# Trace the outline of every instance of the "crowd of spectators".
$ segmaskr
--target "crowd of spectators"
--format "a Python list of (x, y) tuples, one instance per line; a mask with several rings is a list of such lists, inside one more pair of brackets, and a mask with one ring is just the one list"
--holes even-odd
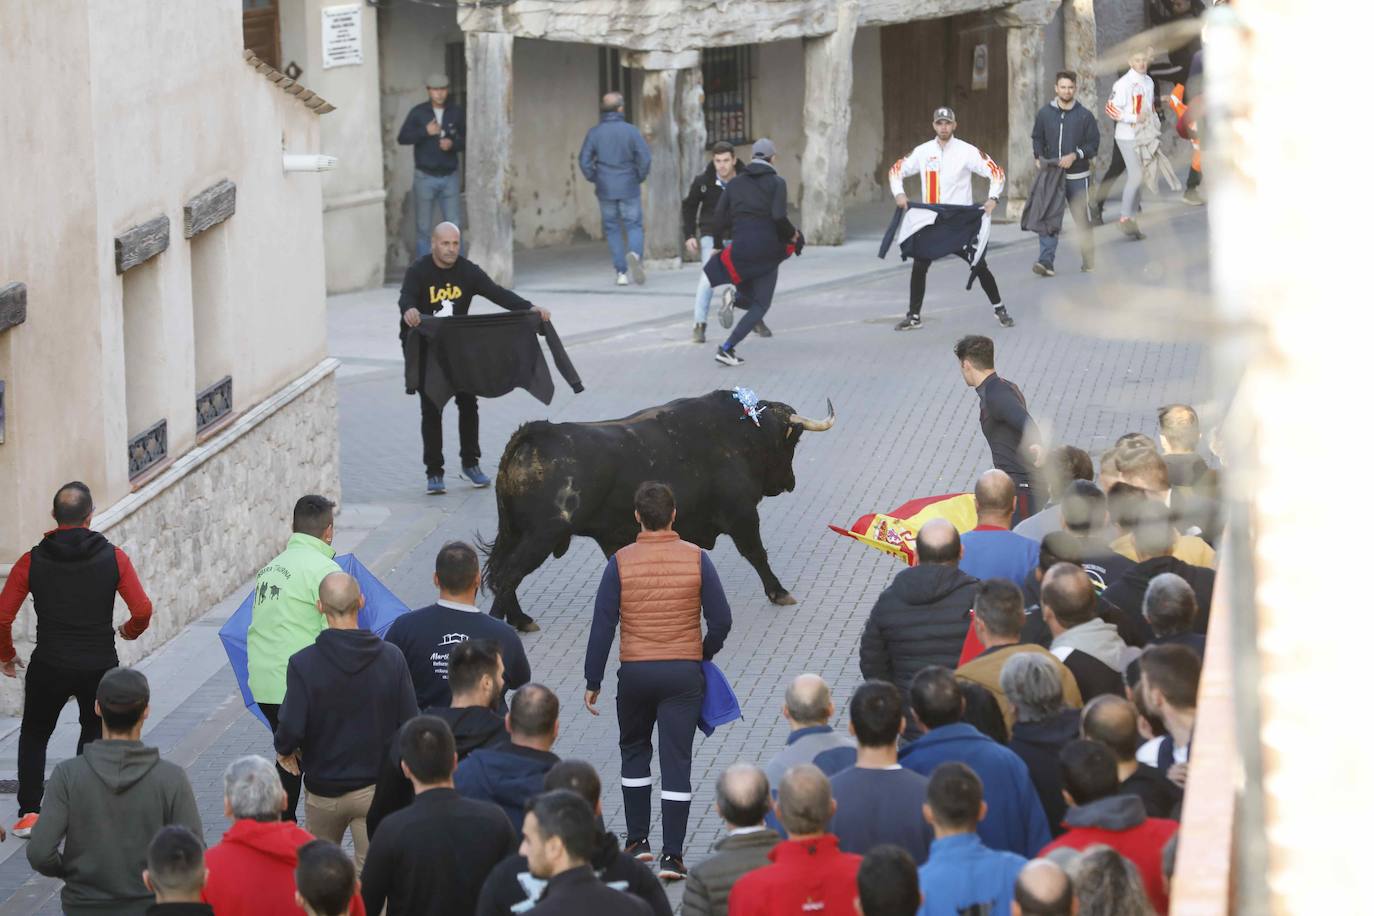
[[(963, 535), (948, 520), (930, 520), (916, 535), (917, 564), (898, 573), (873, 606), (856, 651), (859, 675), (840, 728), (831, 686), (814, 673), (792, 679), (784, 695), (785, 744), (715, 774), (715, 807), (722, 833), (710, 856), (682, 870), (686, 916), (787, 916), (816, 911), (885, 916), (978, 912), (1099, 915), (1167, 913), (1176, 832), (1186, 786), (1220, 526), (1215, 473), (1196, 453), (1196, 413), (1178, 405), (1162, 411), (1160, 442), (1130, 434), (1102, 456), (1095, 481), (1089, 456), (1068, 446), (1047, 453), (1050, 504), (1011, 530), (1016, 485), (1002, 470), (982, 473), (974, 490), (979, 525)], [(357, 581), (331, 564), (332, 504), (313, 495), (300, 501), (287, 564), (319, 572), (318, 589), (259, 593), (287, 618), (276, 629), (305, 643), (253, 675), (267, 689), (276, 760), (244, 756), (225, 770), (223, 804), (231, 827), (208, 849), (187, 774), (140, 740), (151, 696), (146, 678), (133, 668), (111, 667), (99, 680), (92, 703), (102, 734), (52, 772), (26, 851), (35, 870), (62, 879), (66, 912), (269, 914), (671, 914), (671, 904), (640, 843), (623, 843), (602, 818), (602, 777), (589, 762), (559, 758), (560, 696), (532, 678), (514, 629), (476, 611), (477, 553), (466, 543), (445, 544), (436, 560), (437, 603), (403, 617), (383, 640), (358, 625), (364, 599)], [(305, 830), (295, 824), (297, 778), (303, 778)]]

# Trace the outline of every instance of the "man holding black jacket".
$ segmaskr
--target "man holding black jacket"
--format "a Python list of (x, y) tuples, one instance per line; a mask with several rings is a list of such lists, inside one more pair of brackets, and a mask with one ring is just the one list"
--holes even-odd
[[(401, 313), (400, 336), (403, 346), (409, 333), (420, 324), (422, 315), (447, 317), (468, 314), (474, 296), (481, 296), (510, 311), (534, 309), (546, 322), (551, 314), (496, 283), (478, 266), (460, 256), (461, 232), (455, 224), (445, 221), (435, 227), (431, 237), (432, 251), (418, 258), (406, 271), (397, 303)], [(427, 494), (436, 495), (445, 493), (442, 422), (442, 406), (431, 401), (421, 387), (418, 392), (421, 408), (421, 431), (427, 480)], [(480, 468), (479, 423), (476, 395), (460, 392), (455, 395), (459, 416), (460, 457), (463, 477), (475, 487), (487, 487), (492, 481)]]
[[(1065, 187), (1067, 206), (1082, 237), (1082, 272), (1091, 272), (1094, 267), (1094, 247), (1088, 204), (1092, 161), (1098, 151), (1100, 134), (1095, 115), (1075, 100), (1078, 76), (1070, 70), (1056, 73), (1055, 98), (1037, 113), (1031, 137), (1038, 168), (1057, 168), (1065, 170)], [(1040, 255), (1032, 270), (1039, 276), (1054, 277), (1054, 260), (1058, 242), (1058, 233), (1040, 234)]]

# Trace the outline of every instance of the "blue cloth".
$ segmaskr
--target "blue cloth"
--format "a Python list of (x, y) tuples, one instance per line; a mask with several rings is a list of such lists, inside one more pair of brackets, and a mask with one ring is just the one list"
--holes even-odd
[[(600, 690), (616, 627), (620, 619), (620, 577), (616, 560), (613, 555), (608, 561), (595, 600), (594, 615), (589, 638), (584, 670), (588, 690)], [(701, 601), (707, 629), (703, 642), (702, 659), (709, 662), (722, 647), (732, 624), (731, 612), (718, 576), (706, 552), (701, 552)]]
[(711, 661), (701, 662), (704, 683), (703, 698), (697, 728), (709, 737), (716, 728), (743, 717), (737, 697), (724, 673)]
[(980, 905), (988, 908), (976, 910), (989, 916), (1010, 916), (1016, 878), (1027, 859), (1017, 854), (988, 849), (974, 833), (950, 836), (935, 840), (926, 863), (918, 869), (923, 900), (918, 916), (953, 916), (972, 911)]
[[(410, 609), (374, 577), (353, 554), (334, 557), (342, 571), (352, 575), (359, 583), (365, 604), (359, 616), (359, 627), (383, 638), (395, 620)], [(270, 726), (257, 704), (248, 686), (247, 651), (247, 633), (252, 620), (254, 590), (250, 591), (241, 604), (219, 630), (219, 635), (247, 708), (266, 726)]]
[(624, 273), (628, 270), (627, 251), (633, 251), (639, 258), (643, 259), (644, 239), (641, 199), (637, 195), (631, 198), (619, 199), (599, 199), (603, 232), (611, 253), (614, 268), (617, 273)]
[[(432, 248), (430, 239), (433, 228), (439, 220), (434, 219), (436, 208), (443, 221), (452, 222), (460, 228), (464, 226), (459, 173), (455, 172), (445, 175), (430, 175), (417, 169), (414, 174), (412, 190), (412, 202), (415, 214), (416, 252), (417, 259), (431, 254)], [(462, 239), (462, 248), (466, 251), (466, 240)]]
[(862, 856), (875, 846), (890, 843), (904, 848), (918, 865), (925, 861), (933, 838), (931, 829), (922, 814), (929, 779), (904, 768), (889, 770), (851, 767), (836, 774), (830, 779), (836, 810), (827, 829), (839, 838), (840, 850)]
[(651, 164), (651, 151), (639, 130), (627, 122), (622, 112), (607, 112), (602, 114), (600, 122), (587, 132), (579, 156), (579, 166), (585, 178), (594, 183), (598, 200), (624, 200), (639, 197), (639, 187), (648, 177)]
[(963, 762), (978, 775), (983, 784), (988, 813), (978, 827), (978, 835), (988, 847), (1031, 857), (1052, 840), (1047, 819), (1025, 763), (1012, 751), (984, 735), (971, 725), (961, 722), (935, 728), (899, 751), (899, 761), (902, 766), (929, 777), (940, 764), (951, 761)]
[(960, 536), (964, 552), (959, 564), (961, 570), (977, 579), (1004, 578), (1019, 586), (1039, 563), (1039, 544), (1029, 538), (1004, 530), (972, 530)]

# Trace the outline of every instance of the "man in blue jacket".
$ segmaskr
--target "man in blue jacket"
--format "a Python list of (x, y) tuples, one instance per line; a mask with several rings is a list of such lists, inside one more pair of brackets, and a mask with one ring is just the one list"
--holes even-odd
[(899, 764), (929, 777), (943, 763), (954, 761), (966, 764), (982, 781), (988, 810), (985, 818), (978, 823), (977, 833), (986, 847), (1031, 857), (1051, 840), (1047, 819), (1025, 763), (1013, 752), (960, 720), (964, 702), (952, 670), (931, 665), (916, 674), (910, 688), (912, 709), (926, 733), (900, 751)]
[(559, 730), (559, 699), (553, 692), (543, 685), (528, 684), (513, 693), (506, 722), (511, 741), (503, 746), (476, 750), (459, 764), (455, 781), (458, 792), (465, 798), (493, 802), (502, 807), (517, 830), (523, 825), (525, 805), (528, 799), (543, 792), (545, 776), (561, 759), (551, 751)]
[(983, 799), (983, 785), (972, 769), (962, 763), (950, 762), (938, 766), (928, 784), (923, 814), (936, 835), (927, 860), (919, 869), (919, 880), (923, 895), (922, 916), (950, 916), (970, 912), (986, 913), (990, 916), (1010, 916), (1017, 877), (1026, 860), (1022, 855), (988, 849), (977, 836), (976, 827), (989, 808)]
[(450, 85), (447, 75), (433, 74), (425, 80), (429, 100), (415, 105), (406, 116), (397, 138), (398, 144), (414, 146), (414, 171), (412, 197), (416, 228), (416, 258), (423, 257), (431, 252), (430, 235), (435, 224), (434, 212), (436, 204), (444, 220), (462, 228), (461, 187), (459, 169), (459, 154), (464, 151), (465, 117), (464, 108), (449, 99)]
[(643, 222), (639, 186), (648, 178), (651, 162), (650, 149), (638, 129), (625, 120), (623, 94), (612, 92), (602, 97), (600, 122), (588, 131), (579, 156), (579, 166), (585, 178), (594, 184), (601, 211), (603, 228), (611, 253), (618, 285), (628, 285), (627, 271), (637, 285), (645, 282), (642, 259), (644, 247)]
[[(1094, 114), (1075, 100), (1077, 76), (1072, 70), (1056, 73), (1055, 98), (1037, 112), (1031, 136), (1034, 155), (1040, 168), (1059, 168), (1065, 170), (1065, 189), (1068, 208), (1072, 214), (1077, 231), (1081, 234), (1082, 272), (1091, 272), (1094, 267), (1094, 251), (1092, 229), (1088, 212), (1088, 200), (1092, 161), (1098, 150), (1100, 139), (1099, 128)], [(1040, 234), (1040, 254), (1033, 270), (1038, 276), (1054, 276), (1054, 260), (1058, 243), (1058, 233)]]

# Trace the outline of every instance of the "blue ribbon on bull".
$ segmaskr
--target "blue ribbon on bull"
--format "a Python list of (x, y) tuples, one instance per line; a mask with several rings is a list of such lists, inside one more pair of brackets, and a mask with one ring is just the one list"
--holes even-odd
[(715, 729), (737, 719), (742, 719), (742, 714), (737, 697), (722, 671), (711, 661), (705, 659), (701, 664), (704, 681), (703, 698), (697, 727), (705, 736), (710, 736)]
[(758, 396), (751, 388), (735, 387), (733, 391), (733, 397), (741, 404), (744, 414), (740, 419), (750, 418), (758, 428), (761, 424), (759, 418), (760, 404)]
[[(409, 608), (392, 593), (351, 553), (334, 557), (340, 568), (358, 581), (365, 603), (359, 615), (359, 627), (382, 637), (400, 615), (408, 612)], [(219, 636), (235, 676), (246, 707), (265, 725), (269, 725), (248, 687), (247, 637), (252, 618), (254, 591), (251, 587), (249, 593), (219, 631)]]

